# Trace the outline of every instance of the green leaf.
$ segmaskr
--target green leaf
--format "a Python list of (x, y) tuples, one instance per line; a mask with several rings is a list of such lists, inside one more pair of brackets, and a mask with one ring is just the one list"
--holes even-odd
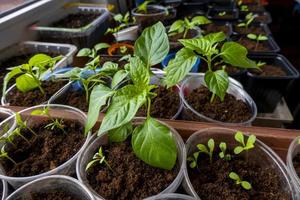
[(197, 16), (192, 18), (192, 23), (195, 25), (204, 25), (212, 23), (212, 21), (208, 19), (204, 16)]
[(118, 70), (118, 64), (113, 62), (107, 61), (109, 62), (105, 62), (102, 67), (99, 71), (100, 72), (106, 73), (106, 74), (110, 75), (114, 75)]
[(250, 135), (248, 138), (246, 145), (246, 149), (248, 150), (254, 148), (254, 144), (256, 140), (256, 136), (254, 135)]
[(91, 93), (89, 103), (89, 107), (86, 125), (85, 126), (85, 134), (87, 134), (89, 130), (91, 130), (95, 124), (99, 116), (99, 113), (102, 107), (106, 104), (108, 99), (116, 92), (114, 91), (108, 87), (101, 84), (100, 85), (96, 85), (93, 89)]
[(130, 65), (129, 72), (131, 79), (135, 85), (142, 87), (146, 87), (150, 82), (150, 75), (149, 71), (143, 62), (137, 57), (133, 57), (131, 58), (130, 59)]
[(229, 177), (234, 180), (239, 181), (240, 179), (240, 177), (234, 172), (230, 172)]
[(222, 47), (221, 52), (221, 56), (224, 62), (240, 68), (257, 68), (255, 62), (247, 58), (247, 54), (248, 52), (246, 48), (239, 44), (235, 42), (226, 42)]
[(133, 150), (137, 156), (146, 163), (154, 167), (163, 168), (161, 169), (171, 170), (175, 166), (177, 157), (177, 149), (176, 144), (173, 138), (171, 130), (166, 126), (162, 124), (154, 118), (148, 117), (143, 124), (138, 126), (134, 131), (132, 137), (132, 146)]
[(241, 184), (244, 189), (249, 190), (252, 188), (251, 184), (250, 183), (246, 181), (242, 181)]
[(109, 136), (109, 141), (112, 142), (121, 142), (125, 141), (132, 132), (133, 131), (133, 127), (131, 122), (128, 123), (115, 129), (111, 130), (108, 132)]
[(192, 50), (185, 48), (184, 48), (177, 52), (177, 53), (175, 58), (169, 62), (167, 67), (163, 70), (167, 73), (164, 79), (164, 83), (168, 86), (166, 87), (171, 87), (175, 85), (185, 78), (185, 77), (190, 71), (197, 60), (197, 57)]
[(171, 26), (168, 32), (170, 33), (171, 32), (176, 32), (181, 33), (179, 31), (184, 25), (184, 21), (182, 20), (176, 20)]
[(168, 37), (166, 33), (165, 28), (161, 22), (159, 22), (154, 25), (145, 29), (140, 37), (136, 40), (134, 48), (134, 54), (137, 56), (146, 64), (147, 68), (148, 68), (161, 62), (169, 52), (169, 42)]
[(255, 40), (257, 39), (257, 35), (250, 33), (248, 35), (247, 33), (247, 37), (250, 39)]
[(225, 156), (224, 152), (220, 152), (219, 155), (219, 157), (223, 159)]
[(195, 161), (191, 161), (193, 162), (190, 162), (189, 166), (191, 167), (189, 168), (195, 168), (197, 165)]
[(3, 89), (2, 93), (5, 94), (7, 87), (8, 84), (11, 79), (16, 76), (23, 73), (23, 71), (18, 67), (19, 68), (14, 68), (13, 70), (9, 72), (5, 75), (3, 85)]
[(235, 154), (239, 154), (244, 151), (244, 148), (240, 146), (238, 146), (234, 148), (234, 152)]
[(27, 92), (36, 88), (39, 86), (39, 82), (38, 84), (36, 81), (31, 75), (27, 74), (24, 74), (16, 78), (16, 87), (17, 87), (19, 91), (23, 92)]
[(100, 128), (98, 132), (98, 136), (99, 135), (105, 132), (119, 127), (127, 123), (132, 120), (138, 110), (146, 101), (147, 90), (141, 90), (139, 86), (129, 85), (125, 86), (119, 90), (117, 92), (112, 100), (111, 104), (103, 120)]
[(227, 148), (227, 146), (225, 142), (221, 142), (219, 145), (219, 149), (220, 148), (222, 152), (225, 152)]
[(209, 152), (209, 151), (206, 146), (202, 144), (198, 144), (197, 147), (200, 151), (208, 154)]
[(204, 37), (203, 39), (205, 39), (210, 42), (211, 45), (215, 45), (213, 44), (224, 41), (226, 38), (226, 34), (225, 36), (224, 32), (218, 32), (216, 33), (212, 33), (205, 36)]
[(226, 92), (229, 86), (229, 81), (228, 74), (223, 70), (218, 70), (216, 71), (207, 71), (204, 78), (205, 80), (205, 82), (208, 88), (212, 93), (216, 95), (223, 101), (226, 94)]
[(236, 26), (241, 27), (245, 27), (247, 25), (244, 23), (240, 23)]
[(48, 112), (47, 109), (48, 110), (48, 108), (46, 108), (47, 110), (46, 110), (44, 109), (36, 109), (31, 112), (31, 115), (36, 116), (43, 116), (47, 115), (47, 111)]
[(100, 44), (96, 44), (94, 47), (94, 48), (96, 51), (97, 52), (102, 49), (108, 48), (111, 46), (109, 44), (105, 43), (98, 43)]
[(215, 144), (215, 143), (213, 139), (209, 139), (208, 144), (208, 146), (211, 154), (214, 150)]
[(116, 88), (116, 86), (126, 78), (128, 74), (128, 72), (124, 70), (119, 70), (119, 71), (115, 73), (112, 79), (111, 88)]
[(79, 57), (86, 57), (90, 55), (92, 51), (90, 51), (92, 50), (88, 48), (84, 48), (82, 49), (78, 52), (76, 56)]
[(193, 50), (200, 54), (206, 55), (210, 53), (212, 48), (210, 42), (211, 41), (209, 41), (203, 37), (199, 38), (189, 39), (182, 39), (178, 41), (185, 47), (191, 50)]
[(85, 171), (86, 171), (92, 167), (95, 163), (99, 161), (98, 158), (97, 160), (93, 160), (88, 163), (85, 169)]
[(237, 131), (234, 137), (236, 141), (243, 145), (244, 147), (245, 145), (244, 136), (242, 132), (241, 131)]
[(46, 67), (44, 66), (48, 65), (49, 61), (51, 61), (52, 58), (49, 56), (45, 54), (37, 54), (33, 56), (32, 56), (28, 62), (29, 65), (31, 66), (42, 67)]
[(264, 35), (259, 35), (257, 39), (260, 41), (264, 41), (268, 40), (268, 37)]

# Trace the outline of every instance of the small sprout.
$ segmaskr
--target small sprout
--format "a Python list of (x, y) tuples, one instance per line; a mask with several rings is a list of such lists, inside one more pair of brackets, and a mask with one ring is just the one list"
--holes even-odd
[(17, 163), (10, 157), (9, 156), (7, 152), (5, 150), (5, 144), (1, 149), (0, 154), (0, 158), (5, 158), (9, 160), (16, 165)]
[(257, 15), (252, 14), (254, 13), (250, 13), (246, 15), (245, 20), (244, 22), (238, 24), (237, 26), (240, 27), (245, 27), (247, 33), (248, 28), (250, 25), (254, 20), (257, 16)]
[(15, 129), (11, 134), (12, 140), (10, 141), (13, 141), (13, 139), (15, 136), (19, 136), (20, 137), (24, 140), (29, 144), (30, 143), (28, 139), (24, 136), (23, 136), (21, 132), (21, 128), (19, 127)]
[(120, 48), (120, 52), (123, 54), (125, 54), (127, 51), (128, 50), (126, 46), (121, 46)]
[(222, 16), (221, 17), (226, 15), (226, 12), (224, 10), (223, 12), (219, 12), (218, 15), (218, 16)]
[(227, 146), (225, 142), (221, 142), (219, 145), (219, 147), (221, 151), (219, 154), (219, 156), (222, 160), (223, 159), (227, 161), (230, 161), (231, 160), (231, 156), (230, 154), (226, 154)]
[(235, 135), (235, 140), (241, 144), (241, 146), (239, 146), (235, 147), (234, 152), (235, 154), (239, 154), (244, 151), (247, 151), (253, 148), (254, 148), (254, 144), (256, 140), (256, 136), (254, 135), (250, 135), (248, 138), (247, 143), (245, 143), (244, 136), (242, 132), (238, 131)]
[(105, 155), (104, 157), (102, 147), (100, 147), (97, 153), (95, 153), (92, 159), (87, 165), (85, 171), (86, 171), (91, 168), (91, 167), (97, 163), (102, 164), (104, 163), (111, 171), (113, 171), (111, 167), (105, 159)]
[(206, 146), (202, 144), (198, 144), (197, 147), (198, 148), (200, 153), (204, 153), (208, 155), (209, 155), (210, 161), (210, 163), (212, 163), (213, 153), (215, 145), (214, 141), (213, 139), (209, 139), (208, 143), (207, 144), (208, 147), (206, 147)]
[(265, 35), (261, 34), (257, 35), (252, 33), (248, 33), (250, 34), (247, 34), (247, 39), (248, 37), (251, 41), (252, 40), (256, 41), (255, 51), (256, 50), (258, 45), (260, 41), (264, 41), (268, 40), (268, 37)]
[(16, 113), (16, 120), (17, 124), (20, 129), (25, 129), (29, 130), (32, 134), (36, 136), (37, 135), (28, 125), (27, 127), (27, 122), (22, 120), (21, 115), (18, 113)]
[(249, 182), (245, 181), (244, 181), (234, 172), (230, 172), (229, 177), (233, 180), (234, 180), (237, 185), (241, 185), (244, 189), (249, 190), (252, 188), (251, 184)]
[(113, 18), (116, 23), (117, 21), (118, 25), (116, 27), (112, 28), (108, 28), (105, 34), (110, 33), (116, 33), (123, 29), (127, 27), (131, 24), (136, 22), (136, 21), (135, 17), (131, 17), (128, 11), (125, 15), (119, 14), (121, 13), (114, 15), (114, 17)]
[(148, 11), (147, 7), (148, 5), (148, 4), (156, 2), (155, 0), (147, 0), (145, 1), (137, 7), (137, 11), (140, 12), (147, 13)]
[(248, 6), (246, 5), (241, 5), (240, 10), (244, 12), (248, 12), (249, 10)]
[(264, 66), (265, 64), (266, 66), (266, 62), (258, 61), (256, 64), (257, 67), (260, 68)]
[(191, 167), (189, 168), (194, 168), (198, 166), (197, 162), (199, 155), (200, 152), (196, 152), (192, 154), (194, 155), (189, 157), (188, 156), (187, 161), (188, 161), (190, 162), (189, 166)]

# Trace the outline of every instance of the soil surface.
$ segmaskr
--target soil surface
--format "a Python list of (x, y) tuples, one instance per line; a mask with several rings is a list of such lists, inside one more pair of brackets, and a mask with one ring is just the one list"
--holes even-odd
[(80, 28), (85, 26), (89, 24), (102, 14), (96, 13), (78, 13), (76, 14), (71, 14), (60, 20), (56, 22), (55, 22), (51, 25), (52, 27), (65, 28)]
[(261, 66), (261, 70), (258, 70), (252, 69), (248, 71), (257, 76), (272, 77), (278, 77), (287, 76), (287, 72), (283, 70), (280, 66), (268, 65), (267, 64), (262, 67)]
[(249, 50), (254, 51), (268, 51), (272, 50), (269, 45), (268, 41), (265, 41), (259, 42), (257, 45), (256, 41), (251, 40), (247, 38), (242, 37), (238, 42), (239, 43), (244, 46)]
[(49, 100), (52, 95), (53, 95), (67, 83), (66, 81), (45, 81), (43, 82), (42, 83), (42, 88), (43, 88), (45, 92), (44, 94), (37, 88), (31, 91), (24, 93), (20, 91), (15, 87), (13, 90), (8, 93), (7, 98), (6, 98), (8, 103), (12, 106), (19, 106), (28, 107), (40, 104)]
[(122, 143), (114, 143), (109, 146), (104, 146), (102, 147), (108, 163), (114, 171), (112, 173), (106, 165), (95, 165), (94, 167), (90, 168), (87, 174), (87, 178), (91, 186), (95, 191), (106, 199), (115, 200), (139, 200), (159, 193), (169, 186), (177, 176), (179, 170), (176, 166), (170, 171), (152, 167), (148, 165), (136, 157), (131, 146), (130, 137), (128, 140)]
[(300, 176), (300, 154), (297, 154), (293, 159), (293, 164), (296, 172), (299, 178)]
[(270, 18), (266, 15), (261, 15), (257, 16), (254, 20), (254, 22), (263, 23), (267, 23), (269, 19)]
[(210, 101), (212, 94), (206, 87), (202, 86), (195, 89), (189, 94), (186, 97), (187, 102), (198, 112), (209, 118), (220, 121), (224, 122), (237, 123), (244, 122), (250, 119), (252, 115), (250, 108), (246, 103), (241, 100), (237, 100), (233, 95), (226, 93), (223, 103), (217, 95), (211, 104)]
[[(42, 192), (32, 193), (27, 196), (26, 195), (26, 200), (82, 200), (74, 195), (68, 193), (64, 191), (56, 189), (55, 190), (53, 189), (54, 190), (49, 190), (46, 192)], [(24, 197), (20, 197), (22, 198), (18, 198), (17, 200), (24, 200)]]
[(266, 33), (262, 27), (260, 26), (251, 26), (247, 28), (249, 29), (247, 29), (244, 27), (242, 27), (234, 26), (234, 31), (240, 34), (247, 35), (245, 34), (252, 33), (257, 35), (262, 34), (264, 34), (265, 36)]
[(203, 29), (204, 35), (211, 33), (221, 32), (221, 31), (225, 33), (227, 35), (228, 35), (230, 30), (229, 29), (226, 25), (221, 25), (213, 24), (214, 23), (206, 25), (205, 25), (201, 27), (202, 31)]
[(53, 169), (61, 165), (75, 155), (85, 142), (84, 131), (84, 127), (77, 122), (75, 122), (64, 120), (62, 124), (64, 127), (65, 134), (61, 129), (57, 128), (53, 130), (44, 127), (53, 121), (50, 120), (34, 126), (30, 128), (37, 134), (37, 136), (33, 135), (29, 130), (25, 129), (21, 131), (22, 135), (27, 138), (28, 142), (25, 140), (18, 136), (13, 140), (14, 145), (7, 143), (6, 150), (9, 156), (17, 163), (16, 165), (6, 159), (1, 159), (0, 162), (8, 176), (17, 177), (23, 177), (36, 175)]
[(67, 105), (75, 107), (85, 112), (88, 112), (88, 102), (86, 100), (85, 92), (81, 91), (68, 91), (64, 97), (58, 99), (55, 103)]
[[(199, 196), (203, 200), (253, 200), (288, 200), (290, 199), (283, 189), (284, 186), (281, 183), (278, 175), (273, 168), (266, 166), (261, 166), (258, 164), (251, 162), (246, 162), (244, 158), (235, 157), (230, 161), (225, 161), (216, 156), (214, 158), (212, 164), (210, 164), (208, 156), (201, 154), (198, 161), (198, 168), (192, 169), (188, 167), (188, 173), (193, 186)], [(252, 189), (248, 191), (244, 189), (239, 185), (238, 185), (231, 179), (229, 177), (230, 172), (235, 172), (240, 176), (242, 180), (248, 181), (252, 185)]]
[[(236, 67), (233, 66), (228, 64), (223, 64), (215, 66), (214, 65), (213, 69), (216, 70), (222, 69), (223, 65), (226, 65), (225, 70), (229, 75), (235, 75), (242, 72), (245, 69), (243, 69)], [(208, 67), (206, 63), (205, 62), (201, 64), (200, 68), (200, 72), (201, 72), (205, 73), (208, 69)]]
[(137, 11), (137, 13), (144, 14), (153, 14), (160, 13), (163, 11), (160, 9), (153, 8), (149, 8), (148, 7), (147, 12), (141, 11)]
[(230, 12), (226, 12), (226, 14), (222, 16), (219, 15), (219, 12), (211, 12), (209, 15), (214, 19), (225, 19), (223, 20), (227, 19), (230, 20), (235, 18), (234, 14)]
[[(164, 87), (160, 86), (157, 88), (153, 90), (155, 91), (152, 91), (158, 95), (156, 97), (152, 99), (151, 103), (151, 116), (157, 118), (171, 119), (178, 111), (180, 104), (180, 98), (178, 92), (174, 91), (175, 88), (170, 88), (168, 89)], [(146, 116), (147, 114), (147, 110), (145, 106), (144, 106), (138, 111), (137, 116)]]
[[(172, 42), (178, 42), (179, 39), (183, 39), (184, 33), (180, 33), (178, 34), (169, 36), (169, 41)], [(195, 30), (188, 30), (188, 32), (185, 39), (189, 39), (193, 38), (197, 36), (197, 31)]]

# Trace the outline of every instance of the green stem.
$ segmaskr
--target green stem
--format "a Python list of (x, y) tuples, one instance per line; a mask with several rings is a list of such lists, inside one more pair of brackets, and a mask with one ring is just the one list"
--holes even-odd
[(212, 71), (211, 65), (212, 59), (211, 61), (211, 56), (208, 56), (207, 58), (208, 70), (211, 71)]
[(212, 103), (213, 102), (215, 97), (215, 93), (212, 93), (211, 100), (210, 98), (210, 103)]
[(255, 48), (254, 50), (256, 51), (257, 48), (259, 43), (259, 40), (257, 38)]
[(6, 158), (12, 162), (16, 165), (18, 164), (11, 158), (7, 155)]
[(149, 98), (146, 100), (148, 101), (147, 112), (147, 118), (150, 117), (151, 109), (151, 99)]
[(183, 37), (183, 39), (187, 39), (186, 38), (188, 32), (188, 29), (185, 29)]

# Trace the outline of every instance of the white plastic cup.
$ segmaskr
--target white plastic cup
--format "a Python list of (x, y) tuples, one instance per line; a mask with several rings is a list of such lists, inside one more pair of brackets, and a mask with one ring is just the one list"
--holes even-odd
[(2, 180), (2, 195), (1, 200), (5, 200), (7, 196), (8, 192), (8, 186), (6, 181)]
[(170, 193), (168, 194), (164, 194), (158, 195), (144, 199), (147, 200), (197, 200), (194, 197), (182, 194), (174, 193)]

